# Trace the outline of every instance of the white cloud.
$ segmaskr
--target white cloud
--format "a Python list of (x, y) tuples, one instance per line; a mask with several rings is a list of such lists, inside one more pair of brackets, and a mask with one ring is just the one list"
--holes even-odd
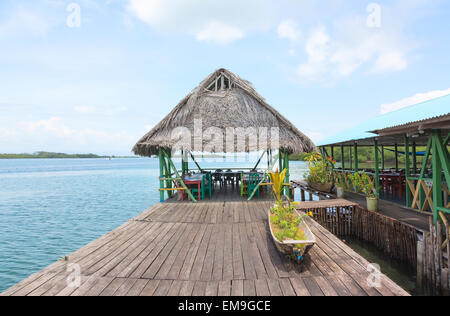
[(399, 71), (406, 69), (408, 65), (407, 55), (409, 48), (395, 30), (390, 28), (374, 29), (366, 27), (363, 17), (354, 16), (343, 19), (335, 23), (332, 35), (325, 26), (319, 26), (311, 30), (304, 45), (307, 61), (298, 67), (297, 73), (301, 81), (310, 81), (331, 80), (348, 76), (360, 69), (365, 69), (366, 72), (375, 74)]
[(74, 107), (74, 111), (78, 113), (84, 114), (88, 114), (93, 113), (97, 110), (95, 108), (87, 106), (76, 106), (78, 107)]
[(190, 1), (182, 0), (154, 0), (150, 1), (144, 0), (129, 0), (128, 11), (135, 15), (139, 19), (152, 27), (152, 28), (161, 32), (180, 32), (189, 34), (198, 40), (221, 44), (228, 44), (243, 38), (250, 32), (255, 32), (268, 30), (274, 23), (277, 4), (273, 1), (267, 0), (248, 0), (244, 1), (238, 0), (219, 1), (203, 0)]
[(0, 146), (4, 151), (13, 152), (22, 152), (25, 150), (29, 152), (33, 152), (42, 150), (47, 151), (54, 151), (71, 153), (75, 151), (82, 153), (129, 154), (132, 146), (141, 135), (132, 135), (124, 131), (116, 131), (110, 132), (103, 130), (88, 128), (75, 129), (70, 126), (60, 117), (52, 117), (48, 119), (29, 121), (23, 121), (15, 123), (8, 128), (0, 128)]
[(245, 36), (244, 32), (240, 29), (236, 27), (224, 24), (225, 23), (214, 21), (207, 25), (205, 29), (197, 33), (196, 38), (198, 41), (202, 41), (211, 42), (217, 44), (226, 45), (243, 38)]
[(301, 33), (296, 22), (293, 20), (284, 20), (279, 24), (278, 29), (278, 36), (283, 39), (287, 39), (293, 42), (297, 41), (300, 39)]
[(1, 23), (0, 24), (0, 37), (12, 37), (20, 35), (25, 35), (42, 36), (46, 34), (51, 27), (48, 21), (48, 19), (38, 12), (21, 7), (14, 10), (10, 17)]
[(327, 59), (330, 55), (329, 51), (330, 39), (324, 26), (320, 26), (313, 31), (307, 40), (305, 46), (305, 51), (308, 57), (308, 62), (299, 66), (297, 71), (298, 75), (302, 78), (307, 78), (310, 80), (314, 80), (318, 79), (327, 71), (326, 67)]
[(446, 90), (438, 90), (425, 93), (420, 93), (408, 98), (389, 104), (381, 104), (381, 113), (384, 114), (391, 112), (410, 106), (430, 100), (436, 98), (444, 96), (450, 94), (450, 88)]
[(408, 67), (408, 63), (404, 55), (404, 53), (400, 52), (390, 52), (380, 55), (377, 60), (375, 66), (373, 70), (376, 73), (382, 73), (392, 71), (401, 71)]

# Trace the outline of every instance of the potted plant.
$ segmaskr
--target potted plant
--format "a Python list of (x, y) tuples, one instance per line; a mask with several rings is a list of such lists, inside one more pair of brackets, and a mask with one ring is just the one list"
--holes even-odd
[(333, 177), (336, 189), (336, 192), (337, 198), (345, 198), (345, 183), (344, 179), (342, 175), (336, 172), (335, 172)]
[(273, 208), (269, 210), (268, 217), (269, 224), (271, 235), (277, 249), (283, 254), (293, 259), (298, 263), (302, 262), (309, 251), (313, 247), (316, 242), (315, 237), (304, 220), (308, 215), (312, 217), (312, 213), (308, 214), (299, 214), (296, 209), (297, 203), (291, 202), (287, 196), (282, 196), (283, 184), (287, 170), (286, 169), (279, 173), (278, 171), (269, 173), (272, 183), (272, 191), (276, 202)]
[(366, 198), (367, 208), (370, 211), (378, 211), (378, 205), (379, 203), (377, 191), (373, 182), (371, 178), (366, 174), (357, 173), (348, 176), (352, 182), (354, 187), (358, 190), (365, 194)]
[(306, 160), (308, 165), (307, 181), (309, 186), (314, 189), (323, 192), (330, 193), (333, 187), (333, 171), (336, 161), (331, 157), (326, 158), (326, 159), (317, 153), (313, 153), (306, 156)]

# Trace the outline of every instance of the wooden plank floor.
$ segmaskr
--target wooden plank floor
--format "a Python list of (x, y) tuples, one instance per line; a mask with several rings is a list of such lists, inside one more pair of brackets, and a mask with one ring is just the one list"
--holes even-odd
[[(372, 288), (367, 285), (367, 270), (368, 262), (330, 233), (312, 220), (307, 220), (317, 239), (317, 244), (310, 253), (310, 257), (302, 271), (278, 254), (269, 235), (266, 214), (273, 202), (262, 200), (247, 202), (229, 193), (223, 193), (212, 200), (195, 204), (188, 202), (169, 202), (157, 204), (113, 231), (87, 245), (69, 256), (68, 261), (59, 261), (2, 293), (3, 296), (84, 296), (129, 296), (133, 295), (150, 296), (295, 296), (354, 296), (409, 295), (383, 274), (381, 288)], [(74, 263), (81, 269), (80, 287), (69, 287), (67, 280), (72, 273), (67, 271)]]

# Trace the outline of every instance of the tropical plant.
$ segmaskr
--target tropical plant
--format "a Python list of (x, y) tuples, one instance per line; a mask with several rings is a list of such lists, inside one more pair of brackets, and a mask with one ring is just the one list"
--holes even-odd
[(280, 173), (277, 168), (276, 172), (270, 171), (269, 174), (272, 184), (272, 190), (274, 197), (277, 202), (281, 202), (281, 196), (283, 189), (284, 185), (284, 181), (286, 176), (287, 169), (285, 169)]
[(312, 216), (312, 213), (310, 213), (299, 216), (296, 211), (296, 206), (299, 203), (293, 202), (289, 202), (287, 206), (282, 200), (278, 200), (276, 204), (271, 210), (271, 220), (273, 232), (276, 238), (281, 242), (289, 240), (303, 240), (306, 238), (305, 234), (303, 230), (299, 228), (300, 225), (304, 220), (307, 216)]
[(373, 182), (371, 178), (367, 174), (363, 173), (356, 173), (352, 175), (349, 175), (349, 179), (350, 179), (354, 187), (356, 188), (366, 195), (366, 197), (371, 198), (377, 198), (377, 191)]
[(320, 184), (332, 183), (333, 179), (333, 171), (336, 161), (331, 157), (327, 157), (326, 159), (317, 153), (310, 153), (306, 158), (307, 163), (309, 171), (306, 175), (309, 182)]
[(333, 179), (335, 186), (341, 188), (345, 189), (346, 188), (346, 184), (342, 173), (338, 172), (334, 172), (333, 175)]

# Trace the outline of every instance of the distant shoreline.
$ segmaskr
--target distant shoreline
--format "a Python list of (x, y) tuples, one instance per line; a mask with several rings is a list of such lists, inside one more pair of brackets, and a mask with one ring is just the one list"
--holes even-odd
[(69, 154), (63, 153), (41, 152), (30, 154), (25, 153), (19, 154), (0, 154), (0, 160), (13, 159), (107, 159), (128, 158), (139, 158), (134, 156), (104, 156), (93, 154)]

